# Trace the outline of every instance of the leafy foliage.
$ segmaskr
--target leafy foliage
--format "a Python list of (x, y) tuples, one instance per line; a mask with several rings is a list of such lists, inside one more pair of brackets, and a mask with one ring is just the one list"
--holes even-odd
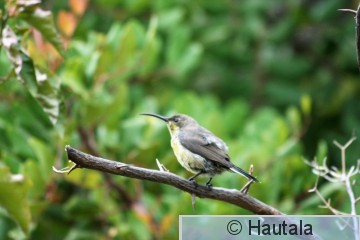
[(7, 211), (9, 215), (15, 219), (26, 234), (28, 234), (30, 226), (30, 210), (28, 201), (27, 196), (27, 190), (29, 187), (29, 181), (25, 180), (22, 175), (10, 175), (8, 168), (2, 167), (0, 170), (1, 179), (0, 182), (0, 189), (1, 193), (0, 200), (0, 205), (4, 207)]
[[(254, 174), (261, 182), (250, 189), (251, 195), (289, 214), (329, 214), (328, 210), (317, 208), (322, 201), (306, 191), (314, 186), (315, 178), (303, 161), (303, 157), (322, 159), (327, 155), (331, 165), (339, 166), (337, 151), (327, 144), (335, 138), (340, 142), (347, 140), (352, 131), (360, 129), (358, 102), (359, 85), (354, 43), (354, 20), (335, 11), (344, 4), (341, 0), (322, 1), (273, 1), (249, 0), (240, 2), (159, 0), (155, 1), (88, 1), (84, 0), (54, 1), (32, 1), (8, 0), (0, 3), (1, 30), (0, 41), (0, 192), (8, 191), (0, 196), (0, 238), (61, 239), (101, 239), (105, 238), (142, 239), (172, 239), (178, 236), (178, 214), (249, 214), (244, 210), (219, 202), (199, 199), (193, 211), (189, 195), (167, 186), (106, 175), (99, 172), (77, 169), (69, 175), (60, 175), (52, 172), (51, 167), (61, 168), (68, 165), (64, 150), (64, 145), (69, 144), (92, 154), (150, 168), (156, 168), (156, 157), (171, 171), (185, 177), (189, 176), (176, 161), (170, 147), (168, 131), (162, 122), (137, 114), (147, 112), (169, 115), (179, 112), (190, 115), (228, 143), (232, 162), (245, 169), (254, 164)], [(229, 172), (214, 179), (214, 185), (240, 189), (246, 180)], [(340, 189), (336, 186), (320, 182), (318, 189), (328, 198)], [(347, 161), (353, 166), (360, 151), (355, 142), (348, 150)], [(339, 195), (331, 205), (345, 212), (350, 205)]]

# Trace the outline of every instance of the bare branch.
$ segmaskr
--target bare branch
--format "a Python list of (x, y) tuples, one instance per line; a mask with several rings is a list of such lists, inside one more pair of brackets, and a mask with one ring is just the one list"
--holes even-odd
[[(251, 179), (249, 179), (249, 180), (240, 191), (240, 192), (245, 193), (247, 194), (249, 190), (252, 183), (253, 183), (255, 182)], [(254, 168), (253, 164), (250, 165), (249, 174), (252, 175), (253, 175)]]
[(338, 9), (338, 11), (350, 13), (354, 15), (355, 17), (357, 13), (355, 10), (349, 9)]
[[(344, 185), (350, 202), (351, 210), (350, 214), (353, 216), (357, 216), (356, 209), (356, 205), (360, 198), (356, 197), (351, 185), (356, 183), (354, 179), (352, 184), (351, 181), (352, 182), (351, 178), (360, 172), (360, 161), (357, 162), (357, 166), (351, 166), (347, 172), (346, 167), (346, 158), (345, 153), (347, 149), (356, 139), (355, 133), (344, 145), (342, 145), (336, 141), (332, 142), (341, 150), (341, 156), (342, 168), (343, 169), (339, 170), (334, 167), (330, 167), (331, 170), (328, 169), (330, 168), (326, 165), (325, 158), (322, 166), (318, 165), (315, 161), (310, 162), (305, 160), (305, 163), (311, 166), (313, 171), (317, 175), (317, 179), (313, 189), (309, 190), (309, 192), (315, 192), (322, 201), (324, 205), (320, 207), (329, 209), (333, 214), (338, 215), (347, 215), (347, 213), (342, 212), (336, 209), (331, 206), (331, 198), (327, 202), (318, 189), (318, 181), (319, 177), (322, 177), (330, 182), (335, 182), (340, 183)], [(352, 227), (354, 231), (355, 237), (357, 240), (359, 236), (359, 224), (357, 218), (352, 218)], [(356, 14), (356, 18), (359, 18), (360, 4), (358, 10)], [(357, 24), (357, 28), (359, 27)]]
[(226, 188), (213, 187), (211, 190), (206, 186), (199, 185), (195, 188), (193, 183), (172, 173), (138, 167), (106, 159), (93, 156), (82, 152), (69, 146), (66, 146), (67, 155), (69, 160), (73, 161), (76, 165), (82, 168), (92, 169), (123, 176), (128, 177), (157, 182), (173, 186), (201, 198), (205, 198), (214, 199), (233, 204), (248, 210), (256, 214), (263, 215), (282, 215), (283, 213), (276, 209), (252, 197), (237, 190), (225, 189)]
[(166, 168), (163, 164), (162, 165), (158, 159), (156, 159), (156, 162), (158, 166), (160, 171), (167, 172), (169, 172), (168, 168), (167, 170)]
[(351, 186), (351, 182), (349, 177), (347, 177), (345, 181), (346, 190), (351, 204), (351, 215), (356, 215), (356, 199), (355, 195)]
[(349, 13), (350, 13), (355, 16), (356, 34), (356, 45), (357, 55), (358, 67), (360, 70), (360, 5), (359, 3), (357, 10), (345, 9), (339, 9), (337, 10), (342, 12)]
[[(345, 181), (346, 189), (350, 201), (351, 207), (351, 215), (355, 216), (357, 215), (356, 210), (356, 203), (357, 199), (356, 199), (355, 195), (351, 186), (350, 177), (347, 177)], [(352, 219), (353, 223), (354, 233), (357, 234), (359, 234), (359, 224), (355, 217)], [(358, 237), (360, 236), (358, 235), (357, 235)]]
[(308, 190), (308, 192), (312, 192), (311, 193), (316, 191), (318, 186), (319, 177), (317, 174), (317, 178), (315, 184), (313, 188)]
[(353, 135), (348, 142), (344, 145), (339, 144), (338, 142), (334, 140), (333, 142), (341, 151), (341, 156), (342, 168), (342, 172), (344, 178), (346, 175), (346, 166), (345, 162), (346, 162), (345, 152), (348, 147), (352, 144), (352, 142), (356, 140), (356, 136)]
[(196, 196), (193, 192), (191, 195), (192, 203), (193, 210), (195, 210), (196, 202)]
[[(74, 165), (70, 167), (68, 166), (61, 169), (57, 169), (53, 166), (52, 168), (54, 172), (59, 173), (65, 173), (69, 174), (74, 170), (77, 168), (79, 168), (79, 165), (75, 164), (72, 164)], [(71, 162), (70, 160), (69, 162)]]
[(316, 193), (323, 203), (324, 205), (319, 207), (330, 209), (329, 210), (335, 215), (348, 215), (347, 213), (343, 212), (340, 211), (336, 209), (331, 206), (331, 200), (326, 201), (322, 194), (320, 193), (318, 189), (315, 189), (315, 193)]

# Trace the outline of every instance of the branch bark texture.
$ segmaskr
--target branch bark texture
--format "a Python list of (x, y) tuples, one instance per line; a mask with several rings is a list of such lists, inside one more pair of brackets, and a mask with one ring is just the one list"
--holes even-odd
[(198, 185), (196, 188), (193, 183), (172, 173), (168, 172), (148, 169), (134, 166), (115, 161), (93, 156), (85, 153), (69, 146), (66, 146), (66, 151), (69, 159), (76, 164), (76, 168), (86, 168), (123, 176), (133, 178), (151, 181), (166, 184), (195, 195), (201, 198), (206, 198), (218, 200), (233, 204), (259, 215), (284, 215), (280, 211), (248, 195), (237, 190), (225, 189), (226, 188), (213, 187), (210, 191), (207, 186)]

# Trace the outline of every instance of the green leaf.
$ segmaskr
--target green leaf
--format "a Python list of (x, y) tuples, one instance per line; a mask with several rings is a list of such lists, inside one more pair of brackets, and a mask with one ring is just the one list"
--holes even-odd
[(35, 67), (31, 58), (22, 50), (20, 50), (19, 53), (22, 61), (22, 65), (19, 74), (21, 78), (25, 83), (28, 90), (32, 95), (35, 95), (36, 90), (37, 86), (36, 87), (37, 84), (35, 72)]
[(310, 96), (306, 94), (301, 97), (301, 106), (302, 112), (303, 112), (305, 116), (309, 116), (309, 115), (311, 111), (311, 98)]
[(132, 21), (125, 25), (118, 52), (118, 56), (117, 61), (118, 66), (126, 69), (127, 68), (136, 61), (137, 56), (136, 55), (136, 50), (138, 43), (138, 39), (144, 39), (138, 36), (144, 35), (142, 27), (138, 22)]
[(153, 70), (157, 63), (159, 55), (161, 44), (161, 42), (156, 38), (155, 38), (146, 43), (146, 44), (143, 50), (142, 60), (143, 64), (140, 71), (140, 75), (142, 76), (146, 76), (146, 75), (151, 73), (152, 69)]
[(328, 148), (327, 144), (325, 140), (320, 140), (318, 143), (316, 153), (316, 160), (320, 166), (326, 157), (327, 159), (328, 152)]
[(67, 64), (66, 62), (65, 68), (60, 77), (62, 80), (62, 84), (69, 87), (71, 91), (78, 95), (79, 95), (84, 99), (88, 99), (89, 97), (89, 93), (86, 88), (85, 84), (83, 82), (83, 70), (84, 68), (82, 59), (74, 57), (69, 59), (68, 58)]
[(9, 169), (6, 167), (0, 167), (0, 206), (4, 208), (7, 212), (19, 225), (25, 234), (28, 234), (30, 225), (31, 217), (30, 209), (27, 197), (27, 193), (30, 186), (30, 182), (23, 177), (25, 176), (19, 174), (15, 175), (11, 175)]
[(33, 62), (31, 59), (21, 47), (19, 43), (19, 40), (16, 35), (14, 31), (8, 26), (6, 26), (3, 31), (3, 35), (2, 44), (3, 45), (8, 57), (12, 64), (17, 78), (26, 84), (28, 88), (32, 89), (32, 91), (35, 91), (36, 81), (34, 66)]
[(60, 35), (58, 33), (56, 29), (51, 11), (46, 11), (42, 9), (39, 7), (34, 8), (33, 6), (30, 8), (24, 5), (24, 9), (19, 16), (21, 18), (37, 29), (44, 37), (44, 38), (52, 44), (63, 57), (64, 55), (63, 48)]
[(14, 31), (8, 26), (7, 26), (3, 29), (2, 33), (1, 46), (3, 46), (5, 51), (7, 54), (7, 56), (11, 62), (15, 73), (19, 80), (24, 80), (22, 79), (21, 78), (20, 73), (22, 66), (22, 60), (20, 54), (19, 47), (20, 49), (19, 42), (19, 41)]
[(46, 182), (49, 179), (52, 172), (51, 170), (52, 168), (53, 162), (55, 158), (55, 154), (51, 149), (49, 144), (45, 144), (45, 143), (35, 138), (30, 138), (29, 140), (29, 144), (33, 149), (36, 155), (38, 162), (41, 175)]
[(227, 133), (233, 136), (240, 135), (245, 124), (246, 118), (249, 112), (249, 105), (244, 102), (244, 101), (237, 100), (229, 103), (226, 108), (224, 112), (223, 118), (223, 122), (224, 122), (223, 126), (225, 126)]
[(20, 51), (20, 55), (22, 60), (22, 66), (20, 72), (21, 79), (25, 82), (28, 90), (34, 98), (35, 98), (49, 118), (52, 124), (56, 124), (59, 114), (59, 109), (60, 101), (58, 95), (59, 80), (53, 75), (52, 84), (49, 78), (48, 74), (40, 72), (34, 65), (32, 60), (27, 56), (25, 52)]
[(158, 21), (156, 17), (153, 17), (150, 22), (150, 25), (146, 35), (146, 40), (145, 45), (143, 48), (142, 58), (141, 60), (143, 64), (142, 68), (140, 72), (140, 75), (144, 76), (147, 74), (149, 74), (156, 64), (160, 50), (161, 45), (159, 40), (156, 36)]
[(183, 56), (184, 58), (185, 51), (190, 51), (186, 49), (189, 47), (190, 38), (190, 34), (189, 29), (183, 26), (178, 26), (180, 27), (175, 28), (173, 32), (170, 36), (167, 44), (167, 48), (165, 53), (166, 55), (166, 60), (170, 66), (171, 65), (178, 66), (178, 62), (180, 61)]
[(94, 231), (88, 230), (84, 230), (76, 228), (72, 228), (66, 236), (65, 240), (94, 240), (101, 239), (101, 234), (95, 231), (96, 229), (92, 230)]
[(59, 106), (58, 93), (57, 89), (59, 86), (59, 81), (55, 81), (56, 79), (54, 78), (54, 84), (50, 84), (47, 74), (42, 73), (36, 69), (32, 60), (27, 54), (21, 47), (15, 34), (10, 27), (7, 27), (3, 30), (4, 34), (4, 38), (3, 42), (4, 48), (9, 58), (13, 65), (14, 71), (18, 80), (24, 83), (31, 95), (36, 98), (38, 102), (41, 106), (43, 110), (47, 113), (50, 121), (54, 124), (56, 123), (59, 113)]
[(188, 47), (184, 53), (178, 64), (178, 72), (181, 78), (182, 77), (183, 77), (188, 73), (197, 67), (197, 66), (200, 61), (203, 51), (203, 46), (199, 43), (193, 43), (188, 46)]
[(59, 85), (60, 82), (56, 76), (52, 76), (50, 79), (48, 74), (40, 72), (37, 68), (36, 70), (37, 86), (37, 90), (35, 96), (42, 108), (47, 114), (52, 124), (56, 123), (58, 119), (60, 110), (60, 100), (58, 95), (58, 91)]
[(45, 180), (42, 176), (39, 165), (37, 162), (30, 160), (28, 161), (27, 161), (22, 165), (23, 169), (22, 171), (26, 176), (30, 178), (33, 185), (37, 187), (30, 188), (29, 195), (33, 198), (38, 198), (42, 196), (43, 196), (46, 184)]
[(286, 117), (288, 121), (290, 129), (291, 129), (293, 133), (296, 133), (301, 130), (301, 118), (300, 113), (297, 108), (296, 108), (292, 106), (288, 108), (286, 112)]

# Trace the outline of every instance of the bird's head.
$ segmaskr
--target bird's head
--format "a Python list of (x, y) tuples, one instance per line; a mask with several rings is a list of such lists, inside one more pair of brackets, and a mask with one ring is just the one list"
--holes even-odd
[(176, 133), (181, 129), (187, 126), (188, 126), (196, 124), (197, 126), (197, 122), (192, 118), (186, 115), (182, 114), (177, 114), (170, 117), (165, 117), (157, 114), (147, 113), (143, 113), (140, 115), (145, 115), (155, 117), (160, 119), (166, 122), (169, 130), (171, 134), (175, 134)]

